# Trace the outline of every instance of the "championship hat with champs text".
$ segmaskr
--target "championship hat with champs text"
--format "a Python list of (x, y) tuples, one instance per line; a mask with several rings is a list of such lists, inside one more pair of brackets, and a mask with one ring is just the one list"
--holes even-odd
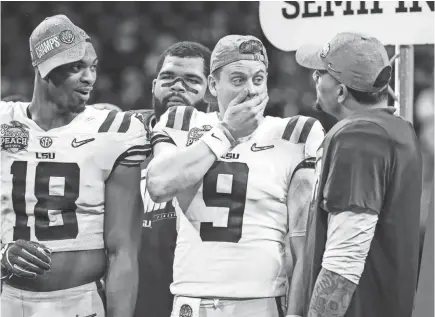
[(70, 19), (64, 15), (56, 15), (47, 18), (36, 27), (32, 33), (29, 40), (32, 63), (32, 65), (38, 67), (41, 77), (44, 78), (55, 68), (65, 64), (76, 62), (84, 57), (86, 50), (86, 40), (90, 40), (90, 37), (81, 29), (72, 23)]

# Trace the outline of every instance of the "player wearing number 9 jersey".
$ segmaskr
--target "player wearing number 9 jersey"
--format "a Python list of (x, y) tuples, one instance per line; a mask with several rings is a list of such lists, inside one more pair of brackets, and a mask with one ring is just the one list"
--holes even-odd
[[(5, 279), (1, 297), (1, 316), (106, 316), (120, 316), (132, 316), (137, 290), (138, 268), (137, 258), (139, 249), (142, 212), (140, 197), (140, 164), (150, 151), (147, 133), (141, 121), (132, 114), (86, 107), (86, 103), (96, 78), (96, 53), (86, 33), (73, 24), (66, 16), (60, 15), (45, 19), (32, 33), (30, 43), (35, 74), (35, 89), (31, 103), (0, 103), (1, 152), (1, 241), (11, 277)], [(39, 262), (26, 250), (32, 250), (29, 245), (41, 245), (51, 250), (48, 272), (35, 269)], [(32, 280), (27, 277), (19, 267), (36, 272)], [(100, 280), (105, 277), (105, 297)]]
[[(263, 117), (253, 133), (237, 139), (237, 143), (227, 147), (218, 148), (232, 137), (227, 134), (237, 135), (228, 113), (240, 107), (247, 107), (240, 113), (252, 111), (251, 103), (261, 100), (262, 90), (266, 89), (265, 72), (267, 62), (264, 47), (257, 38), (243, 36), (227, 36), (219, 42), (212, 54), (211, 70), (221, 67), (220, 78), (221, 84), (229, 79), (237, 95), (236, 99), (218, 94), (220, 113), (201, 113), (191, 107), (171, 107), (157, 124), (151, 139), (155, 156), (149, 167), (147, 187), (153, 200), (159, 202), (172, 198), (179, 222), (174, 264), (174, 281), (171, 285), (171, 291), (175, 296), (172, 316), (208, 316), (209, 312), (216, 316), (260, 316), (264, 317), (281, 316), (283, 312), (282, 300), (289, 286), (287, 282), (285, 256), (285, 240), (288, 234), (292, 241), (292, 256), (298, 259), (293, 270), (293, 278), (290, 284), (291, 310), (302, 309), (295, 306), (300, 304), (302, 273), (301, 261), (307, 214), (314, 178), (314, 170), (306, 168), (322, 141), (324, 133), (320, 123), (312, 118), (300, 116), (285, 119), (270, 117)], [(252, 97), (236, 105), (243, 94), (244, 86)], [(241, 126), (249, 122), (249, 117), (235, 121)], [(228, 55), (219, 57), (216, 51), (230, 51)], [(233, 101), (225, 105), (225, 97)], [(224, 65), (217, 63), (223, 60), (229, 63)], [(256, 60), (253, 54), (261, 54)], [(229, 128), (224, 128), (227, 119)], [(210, 91), (216, 90), (211, 84)]]

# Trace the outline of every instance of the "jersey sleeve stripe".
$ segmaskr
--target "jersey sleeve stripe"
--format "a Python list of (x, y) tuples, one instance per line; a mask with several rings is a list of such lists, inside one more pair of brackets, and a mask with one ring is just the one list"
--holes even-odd
[(289, 120), (282, 136), (282, 139), (284, 139), (288, 141), (290, 141), (290, 139), (291, 135), (292, 135), (297, 123), (300, 116), (294, 116)]
[(153, 148), (156, 144), (163, 142), (168, 143), (170, 143), (176, 145), (174, 141), (169, 136), (161, 134), (152, 134), (151, 139), (151, 144)]
[(150, 150), (151, 149), (151, 145), (148, 142), (148, 144), (141, 146), (134, 146), (125, 151), (124, 153), (133, 153), (138, 151), (141, 152), (146, 152)]
[(185, 131), (189, 131), (190, 122), (193, 112), (194, 108), (192, 107), (186, 107), (184, 112), (182, 125), (181, 130)]
[(118, 132), (122, 133), (126, 133), (128, 130), (130, 126), (131, 121), (132, 113), (125, 113), (121, 124), (118, 130)]
[(132, 151), (128, 152), (128, 157), (131, 157), (138, 156), (140, 160), (140, 157), (144, 155), (146, 156), (147, 154), (150, 150), (151, 149), (145, 149), (147, 150), (136, 151)]
[(169, 111), (168, 115), (168, 119), (166, 125), (166, 127), (170, 128), (174, 128), (175, 121), (175, 117), (177, 109), (177, 107), (172, 107), (167, 111)]
[(139, 159), (135, 160), (128, 158), (127, 158), (123, 160), (122, 163), (137, 164), (139, 164), (143, 162), (143, 160)]
[(120, 161), (119, 164), (120, 165), (128, 167), (131, 167), (140, 166), (140, 165), (142, 161), (143, 160), (135, 161), (129, 161), (123, 160), (125, 161)]
[(308, 118), (303, 127), (299, 137), (298, 143), (304, 143), (306, 142), (310, 132), (316, 120), (317, 119), (312, 118)]
[(147, 142), (143, 145), (136, 145), (131, 147), (126, 151), (135, 150), (143, 150), (149, 148), (150, 148), (150, 144), (151, 143)]
[[(125, 163), (129, 164), (130, 161), (130, 165), (133, 166), (140, 165), (140, 163), (144, 161), (152, 152), (152, 148), (147, 144), (143, 146), (133, 146), (127, 150), (122, 154), (118, 157), (114, 165), (115, 168), (118, 164), (125, 165), (127, 165)], [(139, 163), (131, 163), (134, 162), (136, 161)]]
[(143, 154), (141, 155), (129, 156), (126, 158), (122, 160), (125, 161), (130, 161), (128, 162), (139, 161), (137, 162), (141, 163), (147, 158), (147, 154)]
[(115, 110), (111, 110), (113, 111), (110, 111), (105, 120), (100, 127), (98, 131), (98, 133), (101, 133), (108, 132), (109, 129), (115, 119), (117, 113), (119, 113)]
[(311, 157), (309, 158), (307, 158), (301, 161), (294, 169), (291, 176), (290, 181), (290, 183), (293, 178), (293, 177), (299, 169), (307, 168), (311, 169), (315, 169), (316, 159), (317, 158)]

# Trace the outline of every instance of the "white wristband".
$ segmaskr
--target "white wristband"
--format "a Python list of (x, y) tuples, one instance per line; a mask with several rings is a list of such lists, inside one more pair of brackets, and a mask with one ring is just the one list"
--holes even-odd
[(229, 152), (232, 147), (231, 143), (230, 142), (224, 132), (218, 127), (214, 127), (214, 128), (210, 130), (207, 134), (204, 135), (201, 139), (211, 150), (216, 156), (218, 159), (222, 156), (228, 152)]

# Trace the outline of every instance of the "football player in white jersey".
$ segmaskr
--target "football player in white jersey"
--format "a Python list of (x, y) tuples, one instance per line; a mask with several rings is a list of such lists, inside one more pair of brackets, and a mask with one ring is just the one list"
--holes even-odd
[[(261, 41), (252, 36), (229, 35), (221, 39), (212, 52), (209, 81), (210, 92), (218, 99), (219, 113), (202, 113), (188, 107), (171, 107), (156, 125), (151, 141), (154, 151), (154, 158), (150, 163), (147, 178), (147, 188), (152, 199), (157, 202), (172, 200), (179, 220), (174, 265), (174, 281), (171, 285), (171, 292), (175, 295), (172, 316), (255, 316), (268, 317), (283, 316), (287, 289), (289, 294), (287, 315), (299, 316), (302, 311), (302, 256), (307, 215), (314, 181), (313, 158), (323, 139), (324, 133), (320, 123), (316, 119), (300, 116), (285, 119), (263, 116), (267, 100), (267, 54)], [(285, 250), (285, 237), (290, 237), (291, 254), (293, 258), (292, 279), (288, 282), (286, 271)], [(185, 120), (187, 112), (191, 120)]]
[[(1, 210), (2, 276), (1, 317), (25, 316), (132, 316), (136, 298), (138, 275), (138, 256), (142, 216), (139, 186), (140, 180), (140, 165), (150, 149), (146, 131), (141, 121), (132, 114), (86, 107), (96, 77), (97, 55), (88, 35), (63, 15), (56, 15), (46, 19), (36, 27), (30, 38), (31, 61), (35, 69), (35, 85), (31, 103), (14, 102), (2, 103), (0, 107), (1, 147)], [(100, 280), (105, 277), (105, 296)]]

